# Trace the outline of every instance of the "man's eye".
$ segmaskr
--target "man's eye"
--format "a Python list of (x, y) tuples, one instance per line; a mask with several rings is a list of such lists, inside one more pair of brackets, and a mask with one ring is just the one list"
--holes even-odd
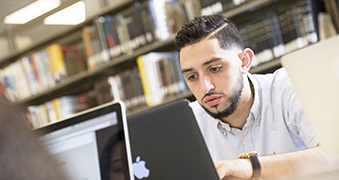
[(192, 80), (196, 79), (197, 76), (196, 75), (192, 75), (187, 78), (188, 80)]
[(221, 68), (221, 66), (217, 66), (219, 67), (214, 67), (209, 70), (212, 72), (216, 72), (220, 70)]

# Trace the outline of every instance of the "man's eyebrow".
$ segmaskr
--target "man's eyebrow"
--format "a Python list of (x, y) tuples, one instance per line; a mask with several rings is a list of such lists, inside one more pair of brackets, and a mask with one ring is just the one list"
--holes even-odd
[[(212, 59), (206, 62), (204, 62), (202, 66), (205, 66), (211, 63), (221, 60), (221, 58), (212, 58)], [(193, 71), (193, 68), (186, 68), (188, 69), (183, 69), (181, 70), (182, 74), (187, 73), (185, 72)]]
[(193, 68), (188, 68), (186, 69), (182, 69), (181, 72), (183, 74), (190, 71), (193, 71)]
[(212, 59), (208, 61), (203, 63), (203, 66), (205, 66), (216, 61), (218, 61), (222, 59), (220, 58), (212, 58)]

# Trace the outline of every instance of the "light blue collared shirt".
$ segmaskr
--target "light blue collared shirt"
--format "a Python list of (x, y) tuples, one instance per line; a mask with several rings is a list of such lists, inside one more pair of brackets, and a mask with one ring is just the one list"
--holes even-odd
[(308, 121), (287, 73), (286, 68), (281, 68), (272, 74), (260, 75), (256, 75), (248, 74), (248, 77), (253, 84), (255, 91), (254, 102), (247, 121), (242, 130), (236, 128), (232, 128), (226, 123), (214, 118), (207, 114), (197, 101), (190, 103), (204, 138), (213, 160), (225, 160), (238, 158), (239, 154), (247, 153), (253, 151), (257, 151), (259, 155), (268, 155), (296, 151), (305, 149), (316, 146), (319, 142), (314, 133), (311, 126)]

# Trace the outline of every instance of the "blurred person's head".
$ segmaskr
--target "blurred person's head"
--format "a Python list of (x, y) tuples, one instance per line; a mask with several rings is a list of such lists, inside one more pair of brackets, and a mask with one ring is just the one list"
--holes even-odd
[(28, 180), (65, 179), (53, 166), (53, 161), (51, 156), (46, 152), (33, 134), (29, 132), (24, 120), (21, 116), (23, 112), (21, 108), (9, 104), (1, 100), (0, 101), (0, 172), (0, 179), (23, 179)]

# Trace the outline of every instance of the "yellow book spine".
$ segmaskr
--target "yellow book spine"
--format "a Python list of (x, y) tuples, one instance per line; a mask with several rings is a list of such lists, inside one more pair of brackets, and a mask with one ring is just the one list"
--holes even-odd
[(62, 80), (66, 77), (66, 71), (65, 62), (61, 45), (55, 44), (48, 46), (48, 51), (51, 62), (51, 65), (52, 73), (57, 83), (58, 82)]
[(147, 80), (147, 78), (144, 64), (143, 60), (143, 56), (139, 56), (137, 59), (137, 65), (139, 70), (140, 76), (142, 83), (143, 87), (146, 100), (146, 102), (148, 106), (152, 106), (151, 96), (149, 86)]
[(59, 107), (59, 102), (58, 101), (60, 100), (56, 99), (54, 99), (51, 101), (52, 103), (55, 114), (57, 122), (58, 121), (60, 120)]

